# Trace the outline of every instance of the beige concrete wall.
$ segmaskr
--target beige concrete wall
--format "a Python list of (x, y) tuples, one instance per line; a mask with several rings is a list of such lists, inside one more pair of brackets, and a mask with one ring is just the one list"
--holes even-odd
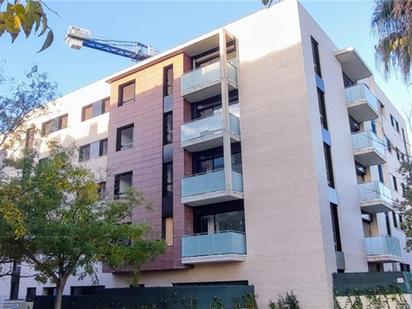
[[(317, 175), (320, 196), (325, 196), (326, 184), (324, 179), (325, 167), (323, 149), (319, 141), (321, 137), (321, 127), (319, 119), (319, 110), (312, 54), (311, 35), (319, 44), (319, 49), (322, 77), (325, 87), (325, 101), (329, 132), (331, 136), (331, 148), (335, 187), (338, 197), (338, 210), (342, 248), (345, 255), (345, 271), (350, 272), (367, 271), (366, 255), (359, 202), (351, 135), (348, 118), (341, 65), (333, 54), (338, 50), (336, 46), (302, 6), (300, 6), (302, 38), (304, 49), (305, 69), (309, 100), (311, 109), (313, 144), (316, 159)], [(323, 223), (324, 236), (326, 237), (331, 234), (330, 225), (330, 214), (328, 201), (323, 200), (320, 206)], [(333, 255), (329, 251), (329, 258), (334, 259)], [(334, 273), (333, 265), (329, 270)], [(329, 267), (334, 263), (329, 262)]]

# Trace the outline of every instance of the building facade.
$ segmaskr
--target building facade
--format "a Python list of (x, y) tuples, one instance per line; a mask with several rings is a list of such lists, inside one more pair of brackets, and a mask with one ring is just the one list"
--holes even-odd
[[(108, 194), (120, 196), (129, 186), (137, 187), (153, 205), (152, 211), (136, 209), (130, 222), (150, 222), (155, 234), (166, 239), (166, 253), (143, 266), (141, 281), (145, 286), (161, 286), (203, 284), (253, 284), (262, 309), (279, 295), (293, 290), (304, 308), (333, 308), (333, 273), (409, 271), (412, 257), (405, 249), (405, 236), (400, 228), (401, 218), (394, 210), (395, 201), (401, 199), (404, 181), (398, 171), (400, 162), (410, 154), (405, 120), (375, 83), (371, 72), (353, 48), (339, 50), (297, 1), (285, 0), (160, 54), (61, 98), (51, 109), (51, 113), (35, 120), (34, 124), (43, 130), (44, 136), (37, 148), (46, 153), (46, 140), (55, 139), (64, 144), (75, 143), (79, 148), (79, 161), (95, 170)], [(25, 298), (27, 293), (53, 294), (52, 287), (38, 284), (31, 278), (20, 278), (17, 291), (8, 278), (0, 280), (0, 294), (8, 296), (13, 289), (17, 298)], [(100, 284), (108, 288), (129, 286), (130, 274), (101, 266)], [(91, 284), (91, 278), (80, 281), (73, 277), (67, 285), (67, 294), (83, 293)], [(29, 274), (31, 270), (23, 267), (20, 273)]]

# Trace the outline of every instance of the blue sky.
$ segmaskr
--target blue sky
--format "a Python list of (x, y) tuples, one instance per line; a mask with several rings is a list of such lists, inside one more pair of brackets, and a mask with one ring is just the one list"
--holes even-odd
[[(117, 40), (135, 40), (153, 46), (162, 51), (251, 13), (261, 8), (260, 0), (224, 1), (173, 1), (60, 1), (55, 0), (45, 2), (59, 14), (60, 18), (49, 11), (49, 23), (55, 33), (55, 43), (47, 50), (39, 54), (35, 53), (42, 44), (43, 38), (32, 37), (26, 40), (23, 36), (19, 37), (14, 44), (10, 44), (10, 39), (6, 36), (0, 37), (0, 66), (4, 66), (8, 74), (18, 77), (33, 64), (38, 64), (41, 70), (48, 72), (51, 78), (58, 82), (60, 94), (64, 94), (134, 64), (128, 59), (85, 48), (79, 51), (71, 49), (63, 42), (68, 25), (75, 25), (89, 29), (96, 35)], [(385, 82), (375, 66), (373, 45), (375, 40), (371, 34), (369, 24), (373, 6), (373, 1), (359, 0), (336, 1), (326, 0), (301, 0), (304, 6), (332, 39), (339, 48), (354, 46), (375, 73), (376, 80), (384, 91), (401, 111), (412, 104), (412, 86), (409, 91), (400, 79), (393, 78)]]

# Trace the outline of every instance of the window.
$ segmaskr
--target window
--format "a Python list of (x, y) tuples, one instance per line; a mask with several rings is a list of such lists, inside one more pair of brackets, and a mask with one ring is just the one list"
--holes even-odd
[(33, 126), (26, 131), (25, 146), (25, 148), (28, 150), (33, 150), (34, 145), (35, 129)]
[(378, 169), (379, 181), (382, 183), (384, 183), (384, 175), (382, 165), (378, 165)]
[(380, 113), (384, 118), (385, 116), (385, 108), (384, 104), (380, 101), (378, 100)]
[(335, 244), (335, 251), (342, 251), (342, 245), (340, 235), (339, 222), (338, 209), (338, 205), (330, 203), (330, 209), (332, 220), (333, 240)]
[(398, 227), (398, 223), (396, 213), (394, 212), (392, 212), (392, 216), (394, 227), (396, 228)]
[(102, 140), (90, 143), (90, 144), (83, 145), (79, 147), (79, 162), (87, 161), (91, 159), (94, 159), (101, 156), (107, 155), (108, 141), (107, 139), (102, 139)]
[(399, 134), (400, 132), (400, 130), (398, 121), (395, 122), (396, 126), (396, 130)]
[(328, 145), (324, 143), (324, 151), (326, 168), (328, 185), (333, 188), (334, 188), (334, 180), (333, 169), (331, 153), (331, 147)]
[(388, 152), (391, 153), (392, 151), (392, 146), (391, 142), (388, 137), (385, 136), (386, 140), (386, 144)]
[(46, 296), (55, 296), (56, 294), (56, 288), (54, 287), (44, 287), (43, 290), (43, 295)]
[(373, 133), (377, 134), (377, 130), (375, 120), (371, 120), (371, 129)]
[(84, 106), (82, 109), (82, 121), (84, 121), (93, 118), (93, 104), (89, 104), (91, 105)]
[(28, 287), (26, 291), (26, 301), (29, 302), (33, 302), (36, 295), (36, 287)]
[(163, 184), (162, 182), (163, 188), (163, 197), (173, 196), (173, 164), (171, 163), (165, 163), (167, 164), (163, 164)]
[(352, 116), (349, 116), (349, 121), (351, 133), (355, 133), (360, 131), (361, 126), (359, 122), (355, 120)]
[(395, 149), (397, 160), (400, 161), (400, 152), (398, 148), (396, 147)]
[(163, 115), (163, 143), (164, 145), (169, 144), (173, 142), (173, 116), (172, 112), (168, 112)]
[(110, 103), (110, 98), (105, 98), (94, 103), (83, 107), (82, 110), (82, 121), (85, 121), (94, 117), (96, 117), (105, 113), (108, 112)]
[(244, 232), (245, 230), (244, 210), (237, 210), (239, 211), (234, 211), (203, 215), (199, 219), (199, 233), (213, 233), (225, 231), (233, 231)]
[(392, 127), (395, 127), (395, 120), (393, 116), (394, 115), (390, 115), (390, 119)]
[(320, 120), (323, 128), (327, 130), (328, 128), (326, 110), (325, 101), (324, 97), (324, 93), (319, 89), (317, 89), (318, 97), (318, 102), (320, 114)]
[(42, 135), (44, 136), (62, 129), (67, 128), (68, 114), (66, 114), (48, 121), (42, 124)]
[(358, 178), (358, 181), (364, 182), (365, 181), (365, 177), (367, 170), (366, 172), (366, 167), (365, 167), (359, 163), (360, 162), (355, 161), (355, 166), (356, 174)]
[(312, 36), (311, 38), (312, 50), (314, 66), (315, 73), (320, 77), (322, 77), (321, 74), (320, 60), (319, 53), (318, 43)]
[(115, 176), (114, 191), (114, 197), (117, 199), (121, 198), (128, 190), (132, 185), (132, 180), (133, 172), (127, 172), (125, 173), (119, 174)]
[(116, 150), (117, 151), (118, 151), (130, 148), (133, 146), (133, 138), (134, 124), (131, 124), (117, 129)]
[(162, 229), (163, 233), (163, 238), (165, 241), (167, 246), (173, 246), (174, 239), (174, 224), (173, 217), (167, 217), (162, 219), (162, 223), (163, 227)]
[(108, 147), (108, 139), (103, 139), (99, 141), (99, 156), (107, 155)]
[(391, 236), (392, 235), (390, 223), (389, 217), (388, 213), (385, 213), (385, 222), (387, 231), (387, 235)]
[(119, 97), (118, 106), (121, 106), (125, 104), (133, 102), (135, 99), (135, 81), (132, 81), (125, 84), (119, 86)]
[(102, 102), (102, 114), (107, 113), (105, 112), (109, 112), (110, 104), (110, 97), (103, 99)]
[(169, 66), (165, 68), (164, 69), (164, 75), (163, 92), (163, 96), (171, 96), (173, 93), (173, 66)]
[(90, 144), (89, 144), (79, 147), (79, 162), (81, 162), (86, 161), (90, 159), (90, 148), (91, 148)]
[(403, 272), (410, 272), (410, 264), (400, 263), (400, 270)]
[(353, 85), (354, 85), (354, 83), (349, 77), (348, 75), (343, 72), (342, 71), (344, 84), (345, 87), (349, 87)]
[(105, 197), (106, 193), (106, 182), (104, 181), (102, 182), (100, 182), (96, 185), (98, 185), (97, 191), (101, 199), (103, 199)]
[(392, 179), (393, 189), (396, 191), (398, 191), (397, 181), (396, 177), (392, 175)]

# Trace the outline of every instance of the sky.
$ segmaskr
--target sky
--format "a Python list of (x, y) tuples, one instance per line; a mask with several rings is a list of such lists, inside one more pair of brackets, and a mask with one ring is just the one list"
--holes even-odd
[[(58, 82), (59, 94), (63, 95), (134, 64), (129, 59), (87, 48), (79, 50), (70, 49), (63, 41), (69, 24), (92, 30), (93, 35), (115, 40), (138, 41), (162, 51), (175, 46), (251, 13), (262, 8), (260, 0), (215, 0), (211, 1), (183, 0), (179, 1), (171, 0), (140, 0), (120, 1), (48, 0), (46, 4), (60, 15), (58, 16), (48, 10), (49, 25), (53, 29), (55, 40), (52, 46), (42, 53), (36, 53), (40, 48), (44, 39), (33, 36), (26, 40), (23, 34), (11, 45), (9, 36), (3, 35), (0, 39), (0, 65), (8, 75), (19, 78), (33, 65), (37, 64), (40, 70), (48, 72), (50, 79)], [(374, 2), (365, 0), (348, 0), (344, 1), (324, 0), (300, 0), (304, 6), (339, 48), (353, 46), (374, 72), (375, 78), (388, 97), (401, 112), (412, 105), (412, 86), (408, 88), (401, 79), (393, 77), (386, 82), (375, 66), (374, 49), (375, 39), (370, 30), (370, 20)]]

